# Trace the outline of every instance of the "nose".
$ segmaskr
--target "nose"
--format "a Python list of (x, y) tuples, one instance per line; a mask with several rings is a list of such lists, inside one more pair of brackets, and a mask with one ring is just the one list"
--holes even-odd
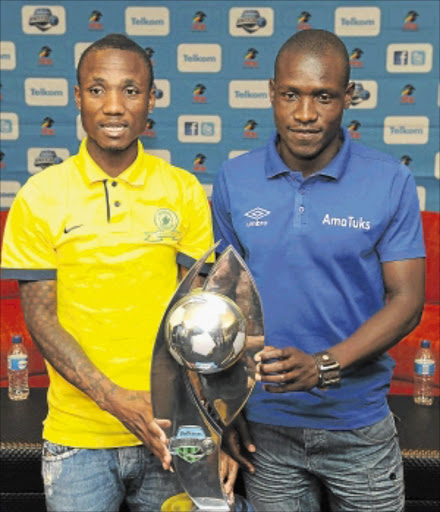
[(106, 92), (104, 101), (103, 108), (104, 113), (111, 115), (123, 115), (125, 108), (122, 94), (115, 90), (110, 90)]
[(295, 106), (294, 116), (297, 121), (304, 124), (309, 123), (316, 121), (317, 117), (317, 112), (314, 100), (314, 98), (308, 97), (301, 97), (297, 102)]

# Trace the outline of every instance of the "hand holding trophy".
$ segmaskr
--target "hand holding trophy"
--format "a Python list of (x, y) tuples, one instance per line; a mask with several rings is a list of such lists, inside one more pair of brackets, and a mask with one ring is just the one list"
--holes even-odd
[(154, 349), (151, 378), (151, 385), (154, 416), (163, 419), (170, 419), (172, 426), (165, 432), (170, 440), (169, 448), (173, 458), (173, 467), (183, 487), (199, 511), (231, 512), (235, 510), (222, 489), (219, 473), (219, 462), (222, 434), (243, 408), (255, 384), (255, 370), (254, 355), (263, 348), (264, 340), (263, 316), (260, 298), (252, 277), (245, 263), (233, 247), (229, 246), (222, 254), (209, 272), (202, 289), (193, 289), (194, 282), (206, 260), (215, 248), (211, 249), (196, 262), (182, 281), (170, 302), (161, 322)]

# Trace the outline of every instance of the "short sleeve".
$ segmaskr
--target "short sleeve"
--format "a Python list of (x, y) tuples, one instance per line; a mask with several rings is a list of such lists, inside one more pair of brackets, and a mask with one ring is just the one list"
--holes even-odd
[(218, 172), (214, 184), (212, 200), (212, 209), (215, 242), (220, 242), (216, 252), (221, 253), (227, 246), (232, 245), (239, 253), (244, 258), (244, 252), (233, 227), (230, 209), (230, 205), (229, 196), (225, 179), (225, 174), (223, 166)]
[[(186, 221), (185, 223), (187, 227), (178, 246), (177, 263), (188, 268), (208, 250), (214, 245), (210, 207), (205, 192), (203, 188), (195, 177), (190, 183), (185, 195), (186, 199), (185, 211)], [(214, 252), (207, 260), (208, 263), (212, 263), (215, 257)]]
[(31, 208), (22, 187), (18, 193), (12, 205), (7, 218), (4, 234), (2, 250), (2, 259), (1, 263), (3, 279), (32, 280), (50, 280), (56, 278), (56, 254), (52, 243), (48, 225), (39, 214), (44, 208), (44, 204), (40, 204), (38, 212), (36, 207)]
[(381, 262), (393, 261), (397, 261), (414, 258), (425, 257), (422, 222), (421, 221), (420, 209), (415, 181), (411, 173), (405, 169), (395, 180), (390, 195), (390, 221), (377, 247)]

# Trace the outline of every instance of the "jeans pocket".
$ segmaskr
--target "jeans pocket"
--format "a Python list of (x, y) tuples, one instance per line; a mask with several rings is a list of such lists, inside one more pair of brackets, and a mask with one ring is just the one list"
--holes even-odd
[(44, 462), (54, 462), (66, 459), (71, 457), (80, 451), (80, 448), (75, 448), (68, 446), (61, 445), (47, 441), (44, 441), (43, 448), (42, 458)]
[(365, 441), (372, 444), (385, 443), (389, 441), (397, 435), (397, 430), (395, 424), (393, 415), (391, 413), (382, 420), (372, 425), (352, 430), (353, 434)]

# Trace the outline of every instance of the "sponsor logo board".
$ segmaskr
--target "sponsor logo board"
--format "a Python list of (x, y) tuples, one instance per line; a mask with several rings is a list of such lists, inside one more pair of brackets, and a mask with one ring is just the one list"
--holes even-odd
[(407, 144), (414, 145), (425, 144), (428, 142), (429, 134), (429, 118), (424, 116), (389, 116), (385, 118), (384, 125), (384, 142), (387, 144)]
[(215, 73), (220, 71), (222, 66), (222, 49), (220, 45), (216, 44), (179, 44), (177, 51), (177, 67), (180, 72), (211, 73)]
[(0, 70), (11, 70), (15, 69), (16, 65), (16, 48), (14, 42), (10, 41), (0, 41)]
[(182, 115), (178, 117), (178, 141), (186, 143), (218, 143), (221, 139), (221, 118), (218, 116), (204, 116)]
[(357, 36), (364, 36), (369, 37), (376, 36), (380, 33), (381, 23), (381, 10), (377, 7), (338, 7), (335, 11), (335, 22), (334, 31), (336, 35), (344, 37)]
[(19, 119), (16, 113), (8, 112), (0, 112), (0, 140), (6, 141), (9, 140), (17, 140), (19, 136)]
[(52, 165), (58, 164), (66, 160), (70, 155), (69, 149), (65, 148), (30, 147), (27, 151), (27, 162), (28, 172), (31, 174), (35, 174)]
[(2, 180), (0, 182), (0, 188), (1, 192), (0, 197), (0, 208), (9, 208), (12, 204), (15, 197), (21, 187), (21, 185), (18, 181)]
[(269, 88), (267, 80), (234, 80), (229, 82), (229, 105), (233, 108), (254, 108), (267, 109), (271, 107), (269, 92)]
[(433, 58), (433, 48), (431, 44), (427, 43), (401, 44), (389, 44), (387, 48), (386, 67), (387, 71), (391, 73), (427, 73), (431, 71)]
[(231, 36), (238, 37), (268, 37), (273, 35), (274, 31), (274, 12), (272, 8), (268, 7), (232, 7), (229, 12), (229, 32)]
[(68, 103), (68, 81), (63, 78), (35, 78), (32, 77), (25, 79), (25, 101), (27, 105), (34, 106), (66, 106)]
[(165, 36), (169, 34), (170, 30), (170, 22), (169, 9), (166, 7), (127, 7), (125, 11), (125, 30), (128, 35), (137, 36), (147, 35), (148, 36)]
[(65, 8), (60, 5), (27, 5), (22, 7), (22, 29), (25, 34), (30, 35), (63, 35), (66, 31), (66, 15)]

